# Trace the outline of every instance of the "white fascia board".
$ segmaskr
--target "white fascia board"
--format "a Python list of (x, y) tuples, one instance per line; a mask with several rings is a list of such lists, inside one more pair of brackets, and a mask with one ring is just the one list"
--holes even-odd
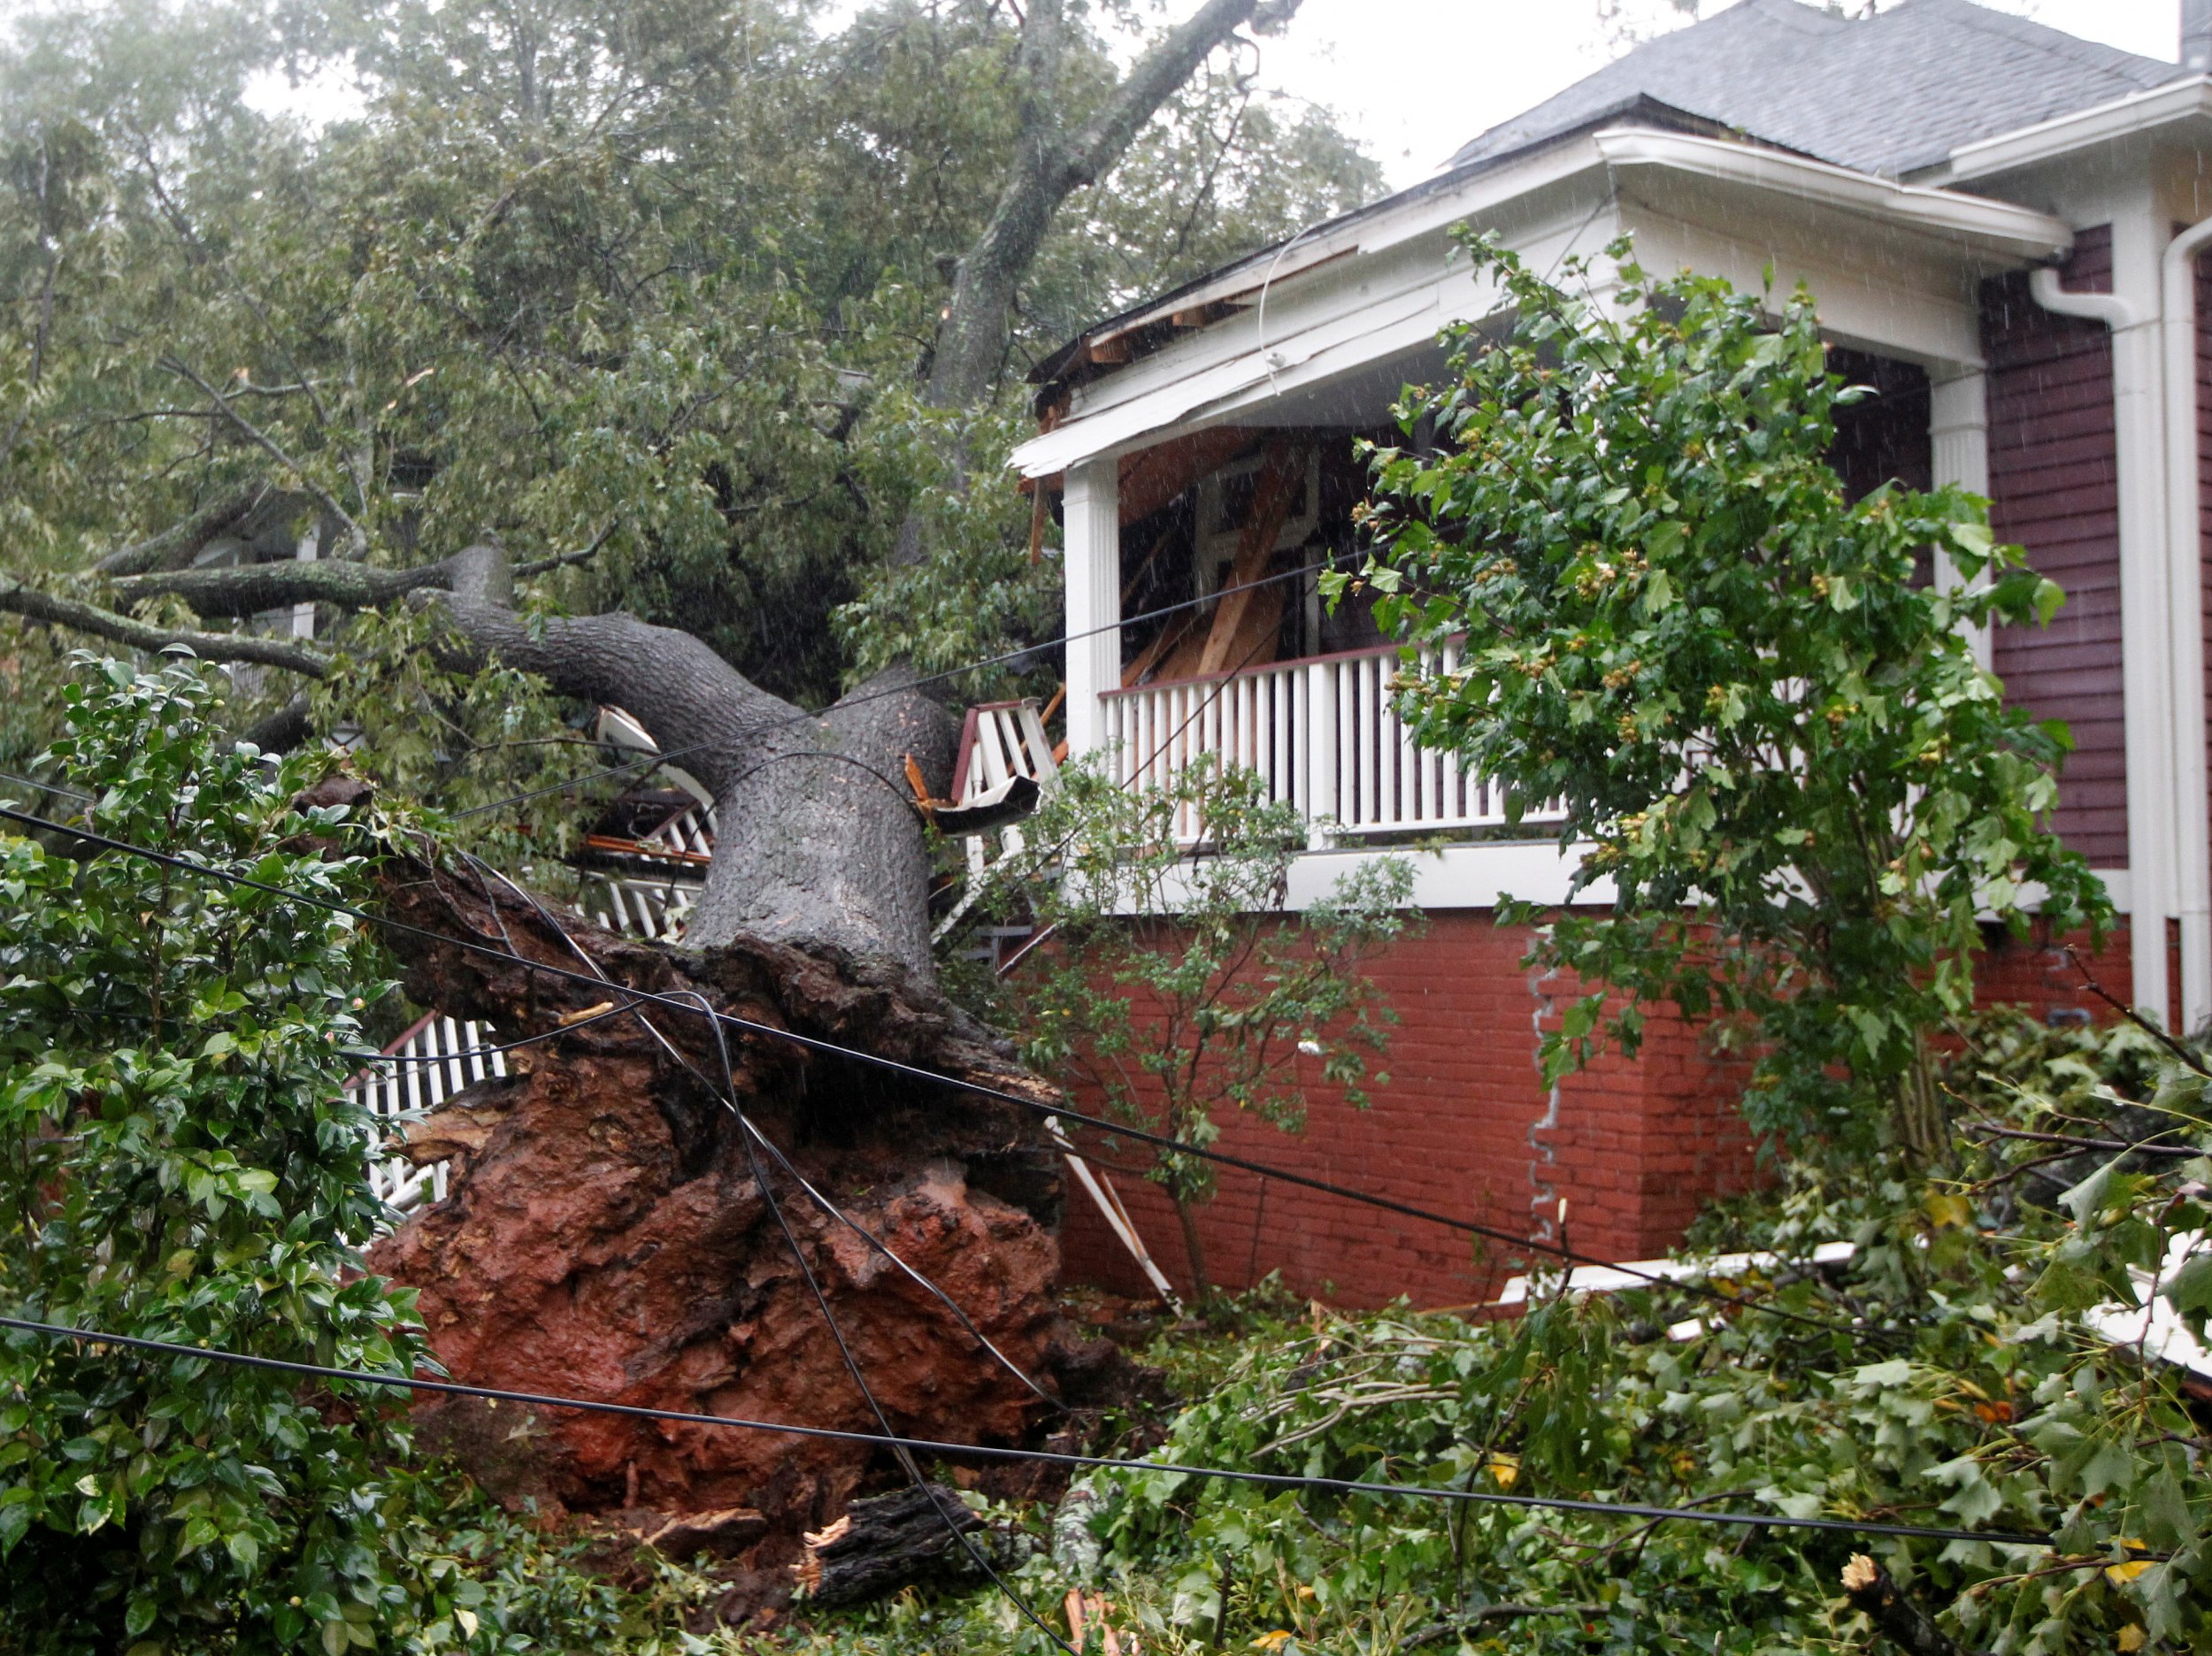
[(1782, 194), (1793, 199), (1878, 218), (1888, 226), (1920, 231), (1946, 240), (1975, 242), (1994, 253), (2021, 260), (2040, 260), (2063, 254), (2072, 246), (2072, 230), (2061, 219), (2010, 203), (1944, 189), (1903, 184), (1831, 164), (1736, 142), (1643, 128), (1621, 127), (1598, 133), (1594, 143), (1614, 168), (1658, 167)]
[(2212, 118), (2212, 77), (2194, 76), (1954, 150), (1941, 177), (1952, 184), (2016, 172), (2085, 149), (2106, 144), (2185, 120)]
[[(1274, 374), (1428, 306), (1433, 311), (1437, 288), (1449, 279), (1477, 293), (1465, 271), (1447, 270), (1440, 232), (1455, 224), (1579, 181), (1590, 201), (1604, 200), (1604, 164), (1591, 139), (1541, 152), (1525, 165), (1479, 173), (1457, 188), (1437, 191), (1344, 227), (1309, 260), (1301, 249), (1297, 280), (1269, 281), (1266, 337), (1261, 338), (1257, 307), (1194, 332), (1161, 350), (1077, 390), (1071, 416), (1054, 430), (1018, 446), (1009, 462), (1026, 478), (1056, 475), (1072, 464), (1110, 454), (1271, 377), (1269, 358), (1280, 357)], [(1409, 261), (1403, 271), (1379, 271), (1360, 262), (1429, 235), (1440, 236), (1434, 259)], [(1240, 291), (1266, 280), (1264, 267), (1242, 267)], [(1177, 300), (1178, 309), (1202, 302), (1196, 294)], [(1337, 257), (1350, 249), (1358, 259)]]
[[(1525, 164), (1478, 173), (1460, 187), (1417, 196), (1402, 205), (1348, 224), (1298, 249), (1292, 280), (1246, 264), (1210, 286), (1175, 301), (1179, 309), (1267, 283), (1273, 321), (1263, 341), (1255, 311), (1214, 324), (1077, 391), (1071, 418), (1016, 448), (1009, 462), (1029, 478), (1055, 475), (1072, 464), (1110, 454), (1180, 423), (1233, 410), (1254, 387), (1287, 388), (1291, 372), (1326, 353), (1348, 366), (1419, 341), (1421, 304), (1431, 303), (1433, 325), (1484, 315), (1472, 282), (1455, 303), (1444, 300), (1445, 271), (1395, 272), (1381, 296), (1368, 291), (1378, 269), (1365, 262), (1392, 249), (1425, 258), (1428, 248), (1409, 246), (1449, 226), (1580, 184), (1604, 209), (1609, 180), (1621, 170), (1661, 169), (1778, 194), (1956, 244), (1964, 242), (2006, 262), (2049, 258), (2070, 248), (2072, 231), (2060, 219), (2009, 203), (1890, 180), (1738, 142), (1635, 127), (1615, 127), (1542, 152)], [(1540, 240), (1556, 231), (1555, 214), (1544, 214), (1524, 240)], [(1371, 351), (1342, 350), (1358, 340)]]

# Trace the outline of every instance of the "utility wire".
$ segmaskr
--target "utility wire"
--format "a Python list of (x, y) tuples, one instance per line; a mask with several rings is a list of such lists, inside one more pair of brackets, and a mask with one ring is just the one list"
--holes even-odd
[[(726, 1012), (710, 1012), (715, 1024), (906, 1077), (918, 1082), (983, 1097), (1179, 1154), (1187, 1155), (1552, 1257), (1618, 1271), (1661, 1288), (1684, 1291), (1739, 1309), (1755, 1310), (1826, 1332), (1858, 1338), (1859, 1330), (1762, 1301), (1747, 1300), (1697, 1281), (1678, 1280), (1474, 1221), (1452, 1216), (1377, 1194), (1034, 1100), (1002, 1089)], [(637, 1003), (657, 1005), (697, 1016), (697, 1008), (682, 1000), (520, 954), (479, 939), (454, 936), (312, 893), (298, 891), (0, 805), (0, 818), (66, 835), (92, 845), (342, 916), (370, 925), (469, 952), (593, 988), (611, 989)]]
[(46, 782), (5, 771), (0, 771), (0, 779), (35, 789), (41, 792), (76, 800), (89, 803), (97, 803), (96, 797), (50, 782)]
[(0, 1327), (58, 1339), (80, 1340), (297, 1376), (694, 1426), (712, 1426), (824, 1440), (868, 1444), (954, 1459), (962, 1457), (1060, 1465), (1084, 1469), (1162, 1473), (1273, 1488), (1638, 1518), (1647, 1521), (1680, 1521), (1750, 1529), (1788, 1529), (1856, 1535), (2053, 1548), (2056, 1540), (2048, 1535), (1962, 1530), (1869, 1521), (1682, 1507), (1284, 1474), (1152, 1460), (1138, 1460), (1069, 1452), (968, 1444), (595, 1400), (308, 1363), (0, 1315)]
[[(764, 722), (741, 733), (742, 740), (786, 724), (821, 719), (831, 714), (912, 691), (985, 668), (1006, 664), (1065, 644), (1111, 632), (1116, 633), (1131, 625), (1214, 602), (1234, 594), (1264, 586), (1329, 568), (1333, 559), (1323, 560), (1221, 589), (1216, 593), (1124, 617), (1116, 622), (1057, 637), (840, 702), (819, 713), (803, 712)], [(725, 743), (729, 738), (718, 738), (663, 752), (655, 752), (563, 782), (548, 785), (455, 813), (457, 821), (548, 795), (570, 791), (587, 783), (640, 768), (662, 765)]]
[[(717, 1053), (726, 1082), (723, 1102), (748, 1132), (742, 1142), (753, 1177), (803, 1278), (846, 1368), (887, 1442), (895, 1436), (890, 1419), (866, 1378), (838, 1322), (826, 1294), (775, 1193), (754, 1143), (751, 1123), (741, 1106), (726, 1035), (710, 1003), (695, 990), (685, 997), (696, 999), (714, 1030)], [(970, 1560), (1038, 1630), (1070, 1656), (1081, 1655), (1050, 1628), (1024, 1598), (1017, 1594), (956, 1517), (946, 1509), (910, 1450), (898, 1443), (892, 1451), (913, 1485)]]

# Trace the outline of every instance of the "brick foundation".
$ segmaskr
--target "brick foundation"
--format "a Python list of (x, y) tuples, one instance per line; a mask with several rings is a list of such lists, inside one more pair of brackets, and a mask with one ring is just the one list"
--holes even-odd
[[(1318, 1062), (1309, 1060), (1309, 1123), (1294, 1137), (1245, 1117), (1225, 1122), (1220, 1146), (1235, 1154), (1523, 1234), (1555, 1239), (1558, 1199), (1568, 1200), (1569, 1243), (1580, 1252), (1622, 1259), (1663, 1254), (1711, 1196), (1743, 1190), (1756, 1176), (1755, 1147), (1737, 1111), (1740, 1073), (1678, 1019), (1655, 1016), (1635, 1060), (1610, 1054), (1548, 1096), (1535, 1065), (1538, 1019), (1574, 993), (1572, 983), (1539, 982), (1521, 963), (1529, 933), (1496, 926), (1486, 911), (1447, 911), (1370, 968), (1401, 1017), (1369, 1109), (1355, 1109), (1318, 1080)], [(1240, 1289), (1277, 1270), (1291, 1291), (1348, 1306), (1379, 1306), (1402, 1296), (1421, 1307), (1480, 1303), (1510, 1268), (1502, 1250), (1432, 1225), (1224, 1168), (1216, 1200), (1201, 1213), (1201, 1236), (1217, 1285)], [(1998, 936), (1978, 965), (1985, 1000), (2023, 1005), (2042, 1020), (2103, 1014), (2052, 940), (2039, 934), (2023, 943)], [(1134, 1296), (1149, 1292), (1141, 1275), (1082, 1192), (1070, 1185), (1063, 1240), (1064, 1277)], [(1114, 1179), (1149, 1250), (1172, 1279), (1189, 1282), (1180, 1230), (1170, 1203), (1143, 1179), (1121, 1172)], [(2107, 988), (2124, 1000), (2131, 993), (2124, 925), (2088, 962)]]

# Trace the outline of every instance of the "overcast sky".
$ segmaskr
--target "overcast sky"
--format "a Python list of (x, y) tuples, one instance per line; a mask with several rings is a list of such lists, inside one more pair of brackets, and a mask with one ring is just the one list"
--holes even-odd
[[(1402, 188), (1433, 172), (1461, 143), (1577, 80), (1625, 48), (1632, 31), (1648, 34), (1687, 22), (1666, 0), (1305, 0), (1287, 36), (1262, 42), (1263, 83), (1290, 96), (1326, 104), (1382, 164), (1393, 188)], [(1984, 4), (2139, 54), (2172, 60), (2177, 55), (2179, 0), (1981, 0)], [(326, 115), (353, 102), (349, 90), (333, 86), (294, 89), (273, 74), (259, 102), (269, 107)], [(832, 27), (859, 7), (860, 0), (832, 0), (823, 21)], [(1169, 0), (1168, 16), (1188, 16), (1196, 0)], [(1736, 0), (1702, 0), (1702, 13), (1710, 16)], [(22, 0), (0, 0), (1, 17)]]
[[(1384, 165), (1394, 188), (1425, 176), (1467, 139), (1567, 86), (1607, 61), (1617, 48), (1597, 0), (1306, 0), (1288, 36), (1264, 43), (1262, 79), (1285, 93), (1328, 104)], [(2140, 54), (2172, 60), (2177, 55), (2178, 0), (1985, 0), (1999, 10), (2030, 16), (2051, 27)], [(1647, 30), (1666, 27), (1674, 14), (1663, 0), (1617, 0), (1622, 20)], [(1706, 0), (1705, 15), (1725, 8), (1718, 0)]]

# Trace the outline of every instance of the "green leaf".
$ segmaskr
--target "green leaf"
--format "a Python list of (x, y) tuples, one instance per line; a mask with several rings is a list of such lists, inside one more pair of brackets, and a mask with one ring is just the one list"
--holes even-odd
[(2170, 1276), (2161, 1292), (2180, 1315), (2192, 1321), (2200, 1332), (2207, 1315), (2212, 1314), (2212, 1250), (2201, 1250), (2194, 1254)]

